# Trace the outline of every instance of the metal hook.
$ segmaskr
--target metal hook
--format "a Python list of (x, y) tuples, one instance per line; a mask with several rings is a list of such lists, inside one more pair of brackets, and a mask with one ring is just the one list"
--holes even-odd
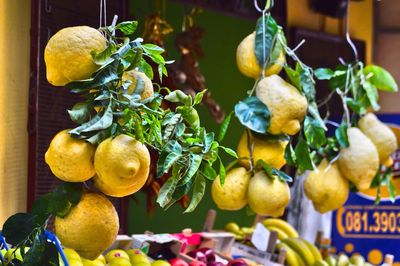
[(48, 0), (45, 0), (45, 9), (46, 13), (51, 13), (52, 9), (52, 6), (48, 4)]
[(261, 13), (266, 13), (268, 12), (273, 8), (274, 4), (274, 0), (266, 0), (266, 5), (264, 9), (261, 9), (258, 4), (258, 1), (256, 0), (254, 0), (254, 5), (257, 11)]
[(350, 0), (347, 0), (347, 9), (345, 19), (345, 26), (346, 36), (346, 40), (352, 49), (354, 54), (355, 60), (357, 63), (358, 59), (358, 52), (356, 47), (354, 43), (352, 42), (349, 31), (349, 21), (350, 9), (349, 11), (350, 5)]

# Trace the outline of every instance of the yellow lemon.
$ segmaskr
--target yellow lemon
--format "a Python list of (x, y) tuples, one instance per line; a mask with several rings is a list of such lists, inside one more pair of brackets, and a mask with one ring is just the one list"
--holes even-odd
[(93, 260), (91, 260), (83, 259), (82, 262), (83, 266), (104, 266), (105, 264), (101, 261), (97, 259)]
[(270, 112), (270, 125), (268, 132), (274, 135), (286, 134), (293, 135), (299, 131), (301, 127), (300, 123), (303, 121), (307, 112), (308, 104), (306, 98), (295, 87), (288, 83), (279, 76), (277, 75), (271, 75), (273, 76), (266, 77), (259, 81), (256, 88), (256, 95), (268, 108)]
[[(253, 32), (244, 39), (242, 41), (237, 48), (236, 55), (236, 60), (238, 68), (242, 74), (248, 77), (254, 78), (258, 78), (262, 72), (262, 68), (258, 63), (255, 52), (255, 32)], [(269, 76), (275, 74), (279, 74), (283, 67), (286, 61), (285, 55), (283, 51), (282, 51), (276, 61), (269, 67), (265, 71), (265, 76)]]
[(313, 203), (314, 208), (319, 212), (323, 213), (337, 209), (342, 206), (346, 201), (348, 197), (349, 193), (349, 183), (342, 175), (336, 163), (330, 165), (326, 159), (323, 159), (321, 163), (318, 166), (317, 171), (315, 170), (309, 173), (305, 180), (304, 185), (304, 190), (306, 195)]
[(114, 258), (124, 258), (128, 260), (129, 260), (129, 257), (126, 251), (121, 249), (113, 249), (115, 250), (111, 250), (106, 254), (105, 258), (107, 262), (111, 262)]
[(93, 160), (94, 161), (95, 146), (83, 140), (73, 138), (68, 132), (70, 130), (63, 130), (56, 135), (51, 142), (48, 149), (45, 154), (45, 160), (54, 175), (63, 181), (72, 182), (83, 182), (89, 179), (95, 175)]
[(251, 209), (256, 213), (263, 216), (267, 216), (278, 217), (283, 215), (285, 209), (289, 202), (290, 198), (290, 191), (289, 187), (286, 182), (282, 182), (276, 178), (271, 178), (267, 176), (264, 172), (260, 171), (255, 173), (254, 177), (251, 178), (248, 188), (247, 195), (248, 203)]
[(378, 119), (374, 113), (368, 113), (359, 120), (358, 125), (361, 130), (375, 145), (377, 149), (379, 156), (380, 161), (383, 165), (388, 161), (391, 154), (396, 150), (398, 146), (397, 144), (397, 140), (396, 136), (392, 130)]
[(132, 71), (125, 72), (122, 77), (122, 81), (129, 80), (133, 83), (129, 85), (127, 94), (131, 94), (136, 90), (136, 86), (143, 86), (144, 88), (142, 93), (141, 94), (141, 99), (144, 100), (152, 96), (153, 96), (154, 92), (152, 81), (142, 72), (141, 72), (134, 70), (130, 70)]
[(244, 167), (241, 167), (230, 170), (226, 175), (224, 184), (221, 185), (219, 175), (213, 182), (211, 191), (212, 193), (212, 197), (215, 203), (220, 209), (225, 210), (240, 210), (247, 204), (247, 200), (246, 195), (248, 186), (250, 179), (250, 175)]
[(65, 255), (68, 260), (81, 260), (81, 258), (77, 252), (73, 249), (69, 248), (64, 248), (63, 251)]
[(379, 157), (377, 149), (371, 140), (361, 132), (359, 128), (352, 127), (347, 130), (349, 144), (349, 148), (342, 148), (340, 152), (340, 156), (338, 161), (340, 170), (346, 179), (352, 182), (360, 192), (361, 191), (368, 189), (379, 167)]
[(91, 53), (93, 52), (98, 53), (102, 51), (106, 48), (106, 40), (102, 34), (96, 29), (86, 26), (76, 26), (62, 29), (52, 36), (45, 47), (44, 56), (46, 67), (47, 80), (53, 85), (58, 86), (63, 86), (72, 81), (87, 79), (100, 67), (94, 63)]
[(79, 203), (71, 209), (69, 213), (64, 218), (56, 217), (55, 222), (55, 231), (62, 244), (72, 248), (78, 252), (81, 257), (91, 260), (95, 259), (115, 241), (119, 228), (119, 221), (117, 212), (112, 204), (104, 195), (96, 193), (84, 193)]
[(146, 146), (128, 135), (118, 135), (118, 137), (105, 139), (98, 147), (95, 154), (94, 164), (97, 175), (94, 178), (94, 185), (101, 191), (107, 195), (117, 197), (121, 197), (133, 194), (143, 187), (147, 180), (149, 174), (150, 164), (150, 155)]
[[(286, 147), (288, 143), (287, 141), (273, 140), (263, 139), (250, 135), (250, 144), (253, 148), (253, 160), (255, 165), (259, 159), (261, 159), (271, 166), (278, 169), (282, 168), (286, 163), (284, 156)], [(248, 140), (248, 136), (245, 131), (241, 137), (238, 145), (237, 152), (239, 158), (250, 158)], [(240, 160), (240, 164), (248, 169), (249, 169), (250, 163), (248, 159)]]
[(107, 265), (112, 266), (130, 266), (132, 265), (130, 261), (125, 258), (115, 258)]

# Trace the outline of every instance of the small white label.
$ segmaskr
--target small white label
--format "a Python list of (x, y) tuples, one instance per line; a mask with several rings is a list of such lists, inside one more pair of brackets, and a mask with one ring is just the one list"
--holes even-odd
[(258, 222), (252, 235), (251, 241), (252, 243), (258, 250), (266, 252), (268, 244), (270, 236), (270, 232), (263, 224), (259, 223)]

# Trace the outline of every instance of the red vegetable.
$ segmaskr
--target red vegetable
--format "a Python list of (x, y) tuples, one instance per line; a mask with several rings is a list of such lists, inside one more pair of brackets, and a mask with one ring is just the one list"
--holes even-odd
[(189, 264), (185, 261), (184, 260), (179, 258), (174, 258), (176, 259), (172, 259), (168, 262), (172, 265), (170, 266), (189, 266)]

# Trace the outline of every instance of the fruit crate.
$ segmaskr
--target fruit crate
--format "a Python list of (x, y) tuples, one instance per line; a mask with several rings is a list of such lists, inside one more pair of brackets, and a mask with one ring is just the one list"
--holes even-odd
[[(61, 244), (59, 240), (56, 236), (56, 235), (46, 230), (44, 235), (46, 238), (48, 242), (50, 242), (54, 243), (62, 260), (64, 264), (64, 266), (69, 266), (69, 264), (63, 251), (62, 245)], [(1, 230), (0, 233), (0, 250), (4, 250), (8, 251), (10, 248), (6, 241), (6, 240), (1, 233)], [(0, 253), (0, 259), (3, 260), (4, 260), (4, 258), (1, 252)]]

